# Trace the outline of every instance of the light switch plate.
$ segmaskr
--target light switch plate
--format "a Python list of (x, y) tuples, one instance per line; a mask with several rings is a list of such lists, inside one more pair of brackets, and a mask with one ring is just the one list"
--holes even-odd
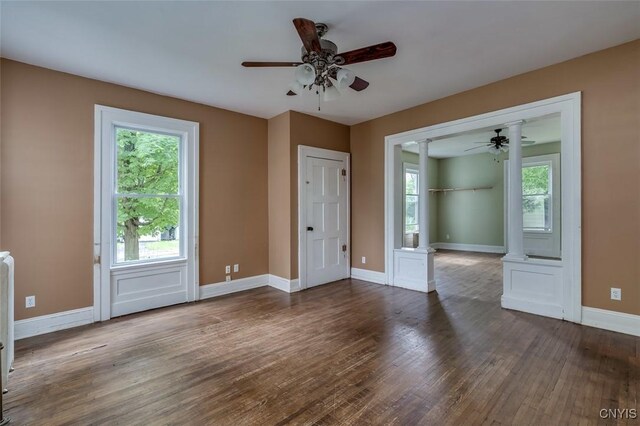
[(231, 273), (231, 267), (232, 266), (228, 265), (226, 266), (225, 267), (225, 273), (227, 274)]
[(239, 264), (234, 264), (233, 267), (233, 272), (239, 272)]

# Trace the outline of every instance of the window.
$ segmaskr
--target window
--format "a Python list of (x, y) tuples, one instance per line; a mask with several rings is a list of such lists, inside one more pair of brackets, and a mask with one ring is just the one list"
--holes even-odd
[(176, 135), (156, 133), (130, 128), (115, 127), (116, 147), (116, 172), (114, 197), (115, 235), (115, 263), (131, 262), (167, 258), (176, 258), (182, 255), (180, 240), (180, 229), (182, 206), (180, 168), (181, 137)]
[(525, 231), (533, 231), (552, 232), (552, 171), (551, 162), (537, 163), (530, 165), (523, 165), (522, 173), (523, 195), (523, 227)]
[(405, 165), (404, 176), (404, 234), (411, 234), (419, 232), (418, 225), (418, 220), (419, 216), (418, 211), (419, 179), (419, 173), (417, 169), (409, 166), (411, 165)]

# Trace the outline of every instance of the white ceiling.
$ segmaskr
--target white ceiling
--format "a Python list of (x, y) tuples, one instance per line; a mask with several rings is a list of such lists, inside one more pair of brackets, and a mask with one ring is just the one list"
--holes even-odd
[[(438, 158), (446, 158), (480, 154), (487, 154), (487, 149), (485, 145), (495, 134), (494, 128), (485, 128), (433, 140), (429, 145), (429, 157)], [(561, 125), (559, 113), (549, 116), (527, 121), (523, 126), (523, 140), (528, 141), (535, 141), (534, 145), (538, 145), (546, 143), (557, 142), (561, 140)], [(418, 147), (416, 143), (408, 143), (403, 146), (403, 150), (410, 152), (418, 153)], [(508, 129), (504, 128), (501, 134), (508, 137)], [(472, 148), (476, 148), (470, 151), (465, 151)]]
[[(19, 61), (268, 118), (290, 109), (305, 112), (347, 124), (353, 124), (591, 52), (640, 38), (640, 2), (411, 2), (391, 1), (369, 2), (356, 1), (232, 2), (132, 2), (61, 2), (1, 1), (1, 56)], [(323, 104), (321, 113), (317, 112), (317, 99), (311, 95), (292, 97), (284, 96), (293, 75), (293, 69), (245, 69), (239, 65), (244, 60), (298, 61), (301, 43), (291, 22), (295, 16), (329, 24), (328, 37), (344, 51), (390, 40), (398, 46), (397, 57), (349, 66), (356, 74), (370, 82), (369, 88), (360, 93), (351, 91), (337, 100)]]

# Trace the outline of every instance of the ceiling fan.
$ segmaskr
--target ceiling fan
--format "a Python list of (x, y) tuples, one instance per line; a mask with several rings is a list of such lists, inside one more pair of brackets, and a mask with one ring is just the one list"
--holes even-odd
[(386, 42), (350, 51), (339, 53), (336, 44), (323, 38), (328, 30), (328, 25), (321, 23), (315, 23), (310, 20), (302, 18), (295, 18), (293, 23), (303, 43), (301, 55), (301, 62), (256, 62), (246, 61), (241, 64), (245, 67), (295, 67), (295, 80), (289, 87), (288, 96), (295, 96), (305, 90), (313, 91), (325, 101), (332, 100), (340, 96), (339, 90), (350, 88), (356, 91), (363, 91), (370, 83), (358, 77), (351, 71), (341, 66), (395, 56), (396, 50), (395, 43)]
[[(474, 142), (477, 144), (484, 144), (484, 146), (479, 146), (470, 148), (465, 150), (465, 152), (473, 150), (480, 148), (487, 148), (490, 153), (497, 155), (503, 152), (507, 152), (509, 147), (509, 140), (507, 137), (500, 134), (502, 130), (499, 128), (494, 130), (497, 136), (492, 137), (488, 144), (486, 141), (480, 142)], [(536, 142), (528, 140), (529, 141), (522, 140), (522, 145), (530, 145)], [(528, 138), (526, 136), (522, 136), (522, 139)]]

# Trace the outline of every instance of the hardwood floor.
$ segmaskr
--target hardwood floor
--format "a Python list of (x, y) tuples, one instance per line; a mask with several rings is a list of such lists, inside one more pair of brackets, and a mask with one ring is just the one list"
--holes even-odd
[[(353, 280), (345, 280), (290, 295), (268, 287), (200, 302), (133, 315), (106, 322), (18, 341), (15, 366), (5, 400), (5, 412), (15, 425), (106, 424), (247, 425), (328, 424), (453, 424), (614, 424), (599, 418), (600, 408), (640, 408), (640, 339), (500, 308), (501, 266), (498, 255), (441, 251), (436, 254), (437, 293), (425, 294)], [(619, 420), (619, 424), (637, 424), (638, 420)]]

